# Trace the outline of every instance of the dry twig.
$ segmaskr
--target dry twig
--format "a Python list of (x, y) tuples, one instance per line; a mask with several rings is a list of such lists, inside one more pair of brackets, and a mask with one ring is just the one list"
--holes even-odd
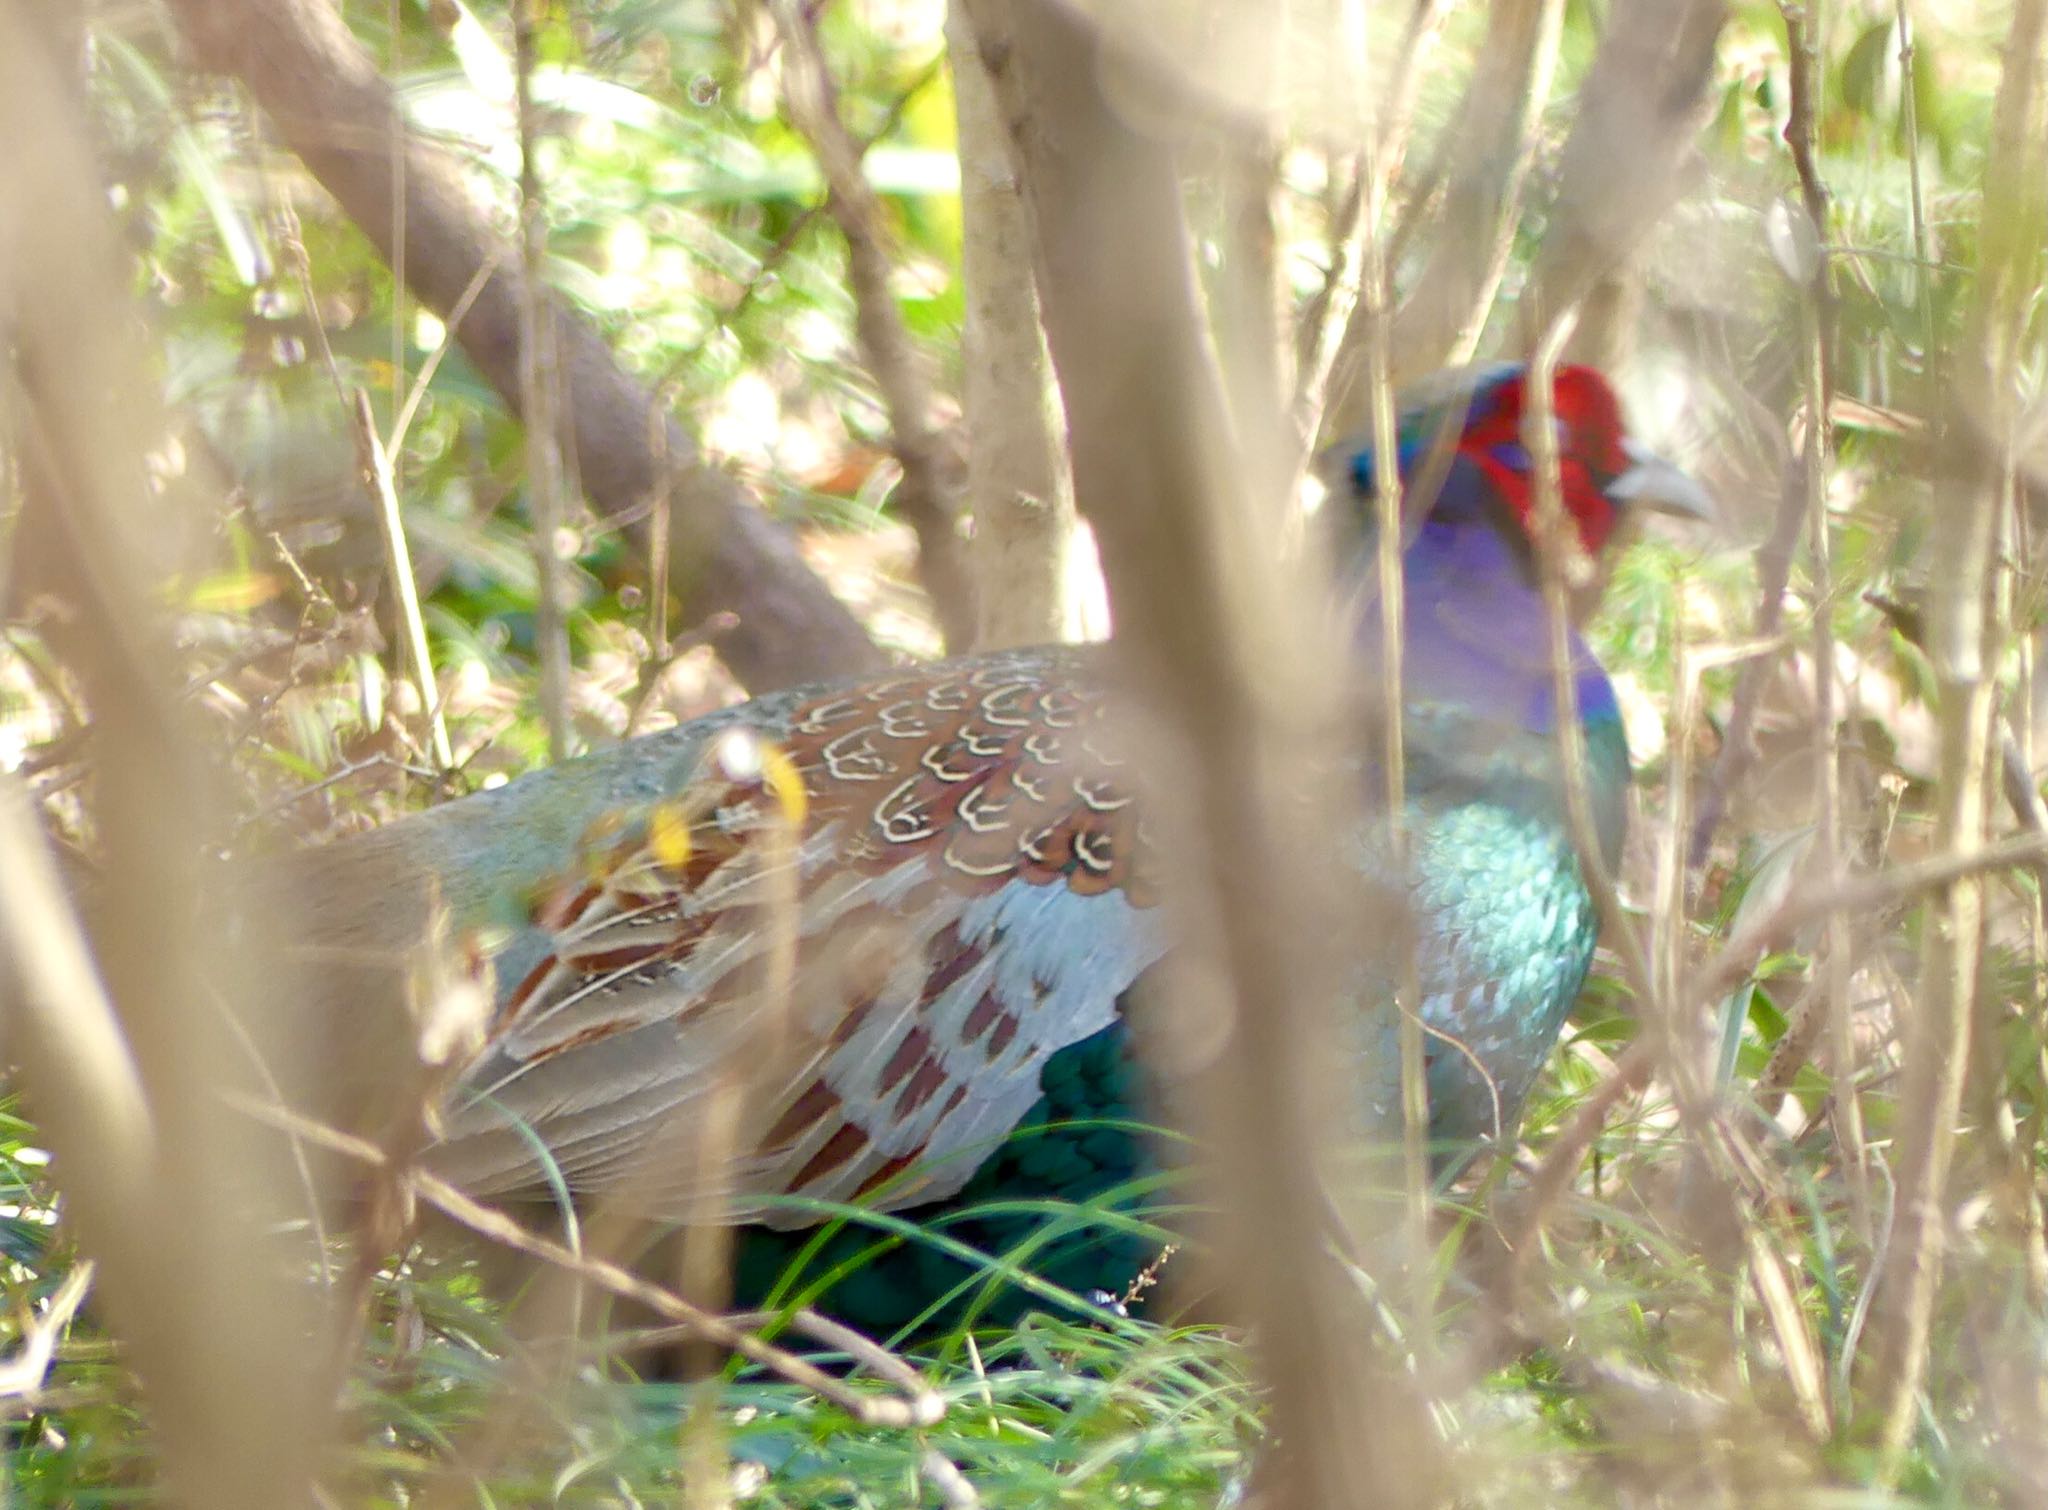
[[(1297, 321), (1296, 374), (1292, 413), (1303, 447), (1313, 450), (1318, 435), (1330, 429), (1348, 430), (1356, 418), (1343, 407), (1344, 383), (1337, 382), (1335, 415), (1326, 413), (1334, 381), (1344, 372), (1346, 347), (1367, 347), (1362, 298), (1375, 297), (1383, 311), (1384, 291), (1386, 256), (1377, 239), (1384, 235), (1384, 208), (1402, 175), (1427, 61), (1451, 8), (1444, 0), (1418, 0), (1406, 23), (1391, 75), (1394, 91), (1376, 115), (1361, 99), (1355, 111), (1355, 127), (1363, 146), (1333, 219), (1329, 263), (1323, 281)], [(1356, 94), (1364, 57), (1362, 9), (1344, 8), (1338, 67), (1351, 59), (1346, 93)]]
[[(1826, 248), (1828, 196), (1817, 166), (1815, 124), (1820, 78), (1818, 52), (1800, 5), (1781, 5), (1791, 60), (1790, 107), (1784, 135), (1799, 177), (1814, 257), (1812, 266), (1787, 269), (1807, 276), (1800, 294), (1802, 373), (1806, 418), (1800, 462), (1813, 612), (1811, 628), (1815, 702), (1813, 739), (1817, 862), (1829, 886), (1840, 876), (1843, 860), (1843, 793), (1834, 625), (1835, 597), (1828, 480), (1833, 451), (1831, 354), (1834, 330), (1832, 267)], [(1821, 977), (1808, 1005), (1827, 1027), (1833, 1108), (1849, 1179), (1853, 1223), (1866, 1241), (1871, 1238), (1869, 1185), (1860, 1095), (1857, 1088), (1850, 1000), (1851, 942), (1847, 916), (1835, 910), (1825, 916)]]
[(928, 365), (901, 316), (892, 286), (895, 258), (882, 203), (861, 169), (863, 151), (840, 118), (837, 93), (817, 32), (815, 14), (795, 0), (770, 0), (769, 6), (783, 39), (785, 97), (791, 122), (809, 142), (828, 189), (827, 210), (843, 234), (859, 341), (890, 421), (891, 449), (903, 472), (892, 499), (897, 512), (911, 524), (919, 543), (921, 574), (949, 646), (958, 651), (973, 643), (975, 626), (973, 583), (966, 570), (957, 467), (935, 418)]
[(409, 548), (389, 456), (379, 439), (367, 391), (355, 390), (354, 417), (359, 463), (378, 506), (378, 515), (399, 622), (429, 728), (429, 745), (437, 775), (446, 777), (455, 764), (425, 626)]
[[(1580, 109), (1558, 160), (1558, 193), (1551, 211), (1551, 226), (1521, 304), (1523, 328), (1532, 338), (1549, 328), (1557, 310), (1590, 302), (1595, 289), (1622, 265), (1687, 182), (1684, 167), (1705, 112), (1719, 34), (1727, 16), (1726, 0), (1626, 0), (1612, 8), (1607, 31), (1580, 91)], [(1590, 346), (1596, 359), (1605, 355), (1600, 333), (1583, 321), (1574, 338), (1580, 350)]]
[[(554, 302), (546, 295), (547, 222), (537, 160), (540, 126), (531, 88), (541, 0), (516, 0), (514, 7), (516, 101), (520, 154), (520, 279), (517, 286), (519, 405), (525, 439), (526, 489), (538, 573), (534, 629), (540, 660), (540, 700), (551, 760), (559, 762), (570, 754), (569, 685), (570, 656), (566, 622), (566, 573), (561, 551), (566, 514), (560, 437), (557, 429), (558, 375)], [(403, 152), (394, 152), (394, 175), (404, 169)], [(423, 686), (423, 696), (433, 698), (430, 686)]]
[[(1386, 338), (1391, 381), (1398, 385), (1448, 362), (1471, 359), (1514, 243), (1520, 197), (1534, 153), (1536, 125), (1548, 95), (1562, 28), (1562, 0), (1496, 0), (1489, 13), (1488, 31), (1463, 96), (1457, 127), (1440, 151), (1448, 188), (1428, 258), (1403, 295)], [(1368, 392), (1349, 380), (1351, 370), (1370, 352), (1366, 309), (1361, 303), (1352, 312), (1333, 382), (1331, 426), (1344, 430), (1359, 422), (1359, 395)], [(1419, 220), (1417, 201), (1393, 238), (1399, 243)]]

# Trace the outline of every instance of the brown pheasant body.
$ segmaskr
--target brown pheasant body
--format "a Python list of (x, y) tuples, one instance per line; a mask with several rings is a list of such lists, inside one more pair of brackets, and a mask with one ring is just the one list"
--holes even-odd
[[(570, 1188), (611, 1193), (642, 1209), (680, 1217), (706, 1189), (686, 1149), (700, 1119), (737, 1104), (738, 1160), (719, 1169), (733, 1214), (773, 1222), (803, 1219), (763, 1209), (762, 1198), (792, 1195), (897, 1208), (950, 1196), (1036, 1100), (1046, 1060), (1115, 1022), (1117, 997), (1163, 950), (1143, 836), (1090, 652), (1053, 650), (982, 657), (884, 681), (771, 696), (667, 737), (676, 797), (644, 805), (611, 834), (612, 808), (582, 843), (585, 859), (538, 898), (532, 920), (499, 950), (501, 1005), (486, 1050), (466, 1077), (437, 1161), (484, 1193), (531, 1188), (537, 1130)], [(721, 1083), (743, 1088), (726, 1104), (714, 1096)]]

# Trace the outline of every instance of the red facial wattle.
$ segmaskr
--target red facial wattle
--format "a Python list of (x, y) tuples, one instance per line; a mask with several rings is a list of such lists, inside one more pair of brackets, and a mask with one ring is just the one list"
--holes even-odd
[[(1617, 522), (1617, 511), (1603, 489), (1630, 465), (1622, 447), (1622, 422), (1618, 403), (1605, 380), (1593, 369), (1572, 365), (1556, 370), (1551, 412), (1558, 427), (1561, 500), (1588, 554), (1599, 554)], [(1524, 378), (1518, 374), (1500, 383), (1487, 397), (1486, 411), (1470, 416), (1458, 449), (1484, 472), (1525, 531), (1531, 527), (1535, 505), (1534, 482), (1522, 442)]]

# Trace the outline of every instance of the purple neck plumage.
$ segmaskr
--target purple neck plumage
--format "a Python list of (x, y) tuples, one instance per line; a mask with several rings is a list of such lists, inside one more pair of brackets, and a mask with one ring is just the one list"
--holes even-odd
[[(1550, 732), (1555, 724), (1547, 610), (1531, 574), (1527, 554), (1508, 541), (1500, 514), (1478, 505), (1454, 470), (1454, 477), (1404, 555), (1405, 636), (1404, 681), (1409, 702), (1447, 702), (1502, 710), (1532, 732)], [(1581, 717), (1588, 725), (1619, 719), (1612, 684), (1575, 630), (1570, 637)], [(1380, 640), (1378, 610), (1368, 607), (1356, 629), (1362, 648), (1371, 653)]]

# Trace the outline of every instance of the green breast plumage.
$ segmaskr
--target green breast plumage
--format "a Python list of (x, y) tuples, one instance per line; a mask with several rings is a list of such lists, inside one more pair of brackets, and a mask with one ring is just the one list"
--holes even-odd
[[(1591, 968), (1600, 924), (1569, 832), (1555, 736), (1518, 731), (1504, 738), (1440, 740), (1439, 748), (1464, 754), (1422, 763), (1419, 793), (1411, 783), (1411, 811), (1416, 830), (1412, 876), (1430, 1077), (1433, 1138), (1445, 1145), (1512, 1132), (1521, 1106)], [(1607, 865), (1617, 862), (1625, 814), (1628, 756), (1618, 719), (1604, 718), (1585, 724), (1588, 797)]]

